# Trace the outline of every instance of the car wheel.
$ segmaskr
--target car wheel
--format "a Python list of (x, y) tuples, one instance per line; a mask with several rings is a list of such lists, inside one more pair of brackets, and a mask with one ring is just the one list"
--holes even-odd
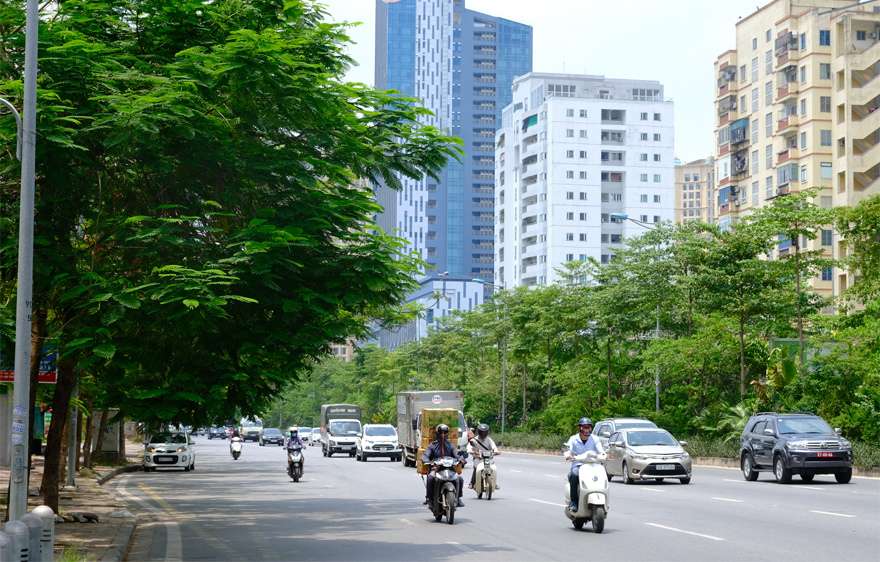
[(777, 455), (774, 462), (774, 473), (778, 484), (786, 484), (790, 483), (792, 474), (790, 469), (786, 467), (782, 455)]
[(628, 467), (626, 463), (623, 463), (622, 470), (622, 477), (624, 484), (629, 485), (633, 484), (634, 480), (630, 475)]
[(689, 484), (691, 480), (691, 477), (687, 477), (685, 478), (681, 478), (679, 479), (681, 484)]
[(190, 466), (190, 470), (193, 471), (195, 470), (195, 465), (194, 460), (193, 462)]
[(741, 467), (744, 478), (747, 481), (756, 481), (758, 477), (758, 473), (754, 469), (753, 462), (750, 453), (744, 453), (741, 460)]
[(850, 482), (852, 477), (852, 468), (848, 468), (843, 472), (835, 473), (835, 478), (837, 482), (841, 484), (845, 484)]
[(350, 452), (349, 455), (350, 457), (354, 457), (355, 455), (355, 453), (354, 452)]
[(189, 472), (191, 469), (189, 465), (188, 465), (184, 467), (184, 471), (187, 472)]
[(803, 482), (812, 482), (814, 478), (814, 474), (808, 473), (801, 473), (800, 476)]

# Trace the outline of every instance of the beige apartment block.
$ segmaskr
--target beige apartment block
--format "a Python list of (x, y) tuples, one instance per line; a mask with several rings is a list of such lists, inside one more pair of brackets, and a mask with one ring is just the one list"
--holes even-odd
[[(716, 196), (718, 223), (724, 226), (755, 207), (770, 204), (775, 198), (810, 188), (823, 187), (818, 203), (823, 207), (852, 206), (880, 190), (880, 148), (875, 148), (880, 140), (880, 82), (876, 77), (880, 72), (880, 1), (858, 5), (855, 0), (774, 0), (736, 23), (736, 47), (718, 56), (716, 65)], [(840, 258), (846, 250), (845, 243), (829, 224), (816, 240), (780, 241), (775, 257), (793, 251), (792, 243), (807, 249), (823, 249), (828, 257)], [(825, 296), (834, 296), (853, 282), (847, 271), (826, 269), (813, 282), (814, 289)]]
[(674, 220), (676, 224), (681, 223), (701, 222), (712, 223), (716, 221), (715, 198), (715, 173), (714, 158), (711, 156), (707, 158), (686, 163), (681, 163), (676, 159), (675, 172), (675, 197)]
[(335, 357), (339, 360), (343, 362), (348, 362), (352, 360), (354, 356), (354, 347), (352, 342), (348, 341), (346, 345), (332, 344), (332, 352)]

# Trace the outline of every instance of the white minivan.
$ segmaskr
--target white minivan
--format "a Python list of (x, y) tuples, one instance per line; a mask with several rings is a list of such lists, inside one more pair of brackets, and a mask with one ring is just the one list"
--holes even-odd
[(358, 461), (365, 461), (370, 457), (389, 457), (391, 461), (400, 462), (402, 453), (399, 445), (397, 432), (395, 428), (388, 424), (366, 424), (357, 436), (355, 456)]

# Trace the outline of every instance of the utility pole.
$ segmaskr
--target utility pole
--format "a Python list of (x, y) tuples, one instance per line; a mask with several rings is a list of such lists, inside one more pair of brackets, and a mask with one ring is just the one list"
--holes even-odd
[(12, 463), (10, 474), (9, 521), (16, 520), (27, 512), (28, 473), (27, 464), (30, 432), (28, 416), (30, 405), (30, 350), (32, 325), (31, 320), (33, 281), (34, 195), (35, 173), (36, 109), (38, 37), (38, 0), (27, 0), (26, 11), (26, 27), (23, 114), (23, 141), (22, 145), (18, 264), (13, 409), (11, 429)]

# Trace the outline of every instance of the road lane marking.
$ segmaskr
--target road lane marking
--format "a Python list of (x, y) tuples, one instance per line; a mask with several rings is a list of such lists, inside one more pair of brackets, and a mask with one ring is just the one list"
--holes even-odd
[(792, 488), (806, 489), (811, 490), (820, 491), (824, 491), (825, 489), (823, 488), (812, 486), (797, 485), (793, 485)]
[(742, 479), (743, 480), (733, 479), (723, 479), (723, 481), (731, 482), (742, 483), (746, 482), (746, 480)]
[(643, 488), (644, 491), (647, 491), (659, 493), (665, 493), (666, 491), (667, 490), (662, 490), (650, 488)]
[(532, 501), (545, 504), (550, 505), (561, 507), (567, 507), (563, 504), (560, 504), (537, 499), (530, 498), (529, 501)]
[(548, 477), (555, 478), (559, 478), (562, 476), (558, 475), (554, 475), (546, 474), (543, 476)]
[(417, 525), (416, 523), (405, 518), (403, 518), (399, 520), (405, 524), (412, 525)]
[(451, 541), (447, 541), (447, 544), (451, 545), (467, 553), (471, 553), (475, 552), (472, 549), (457, 542)]
[(685, 534), (706, 538), (711, 540), (720, 541), (724, 541), (725, 539), (708, 535), (683, 530), (653, 523), (645, 523), (647, 525), (668, 530)]
[(511, 469), (510, 472), (522, 473), (521, 472), (523, 471)]
[(532, 459), (520, 459), (520, 462), (532, 462)]
[(379, 467), (385, 470), (393, 471), (395, 470), (388, 467)]
[(739, 503), (744, 503), (744, 500), (731, 499), (727, 498), (715, 497), (710, 498), (712, 499), (722, 501), (732, 502)]
[(851, 518), (855, 518), (858, 516), (853, 515), (828, 512), (823, 511), (811, 510), (812, 513), (822, 514), (843, 517)]

